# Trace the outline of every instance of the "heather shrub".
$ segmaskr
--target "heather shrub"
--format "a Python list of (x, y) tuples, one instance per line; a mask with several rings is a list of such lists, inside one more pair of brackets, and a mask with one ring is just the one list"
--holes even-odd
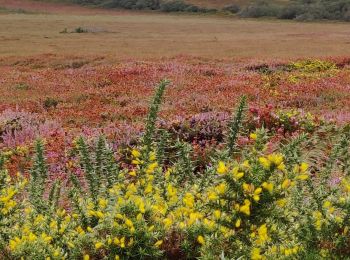
[(57, 122), (41, 118), (36, 114), (23, 111), (15, 110), (4, 110), (0, 115), (0, 146), (9, 148), (18, 146), (26, 144), (33, 142), (38, 137), (44, 138), (52, 134), (60, 131), (60, 126)]
[(206, 112), (185, 118), (178, 118), (170, 122), (161, 121), (159, 127), (166, 130), (170, 134), (171, 134), (173, 139), (179, 139), (187, 142), (191, 142), (196, 141), (200, 143), (202, 141), (208, 141), (213, 139), (221, 143), (224, 139), (226, 127), (229, 119), (229, 114), (225, 113)]
[(311, 133), (316, 130), (321, 126), (326, 124), (326, 122), (315, 116), (310, 113), (306, 113), (300, 110), (289, 110), (285, 111), (281, 110), (275, 110), (272, 106), (268, 105), (266, 107), (260, 108), (250, 107), (249, 119), (247, 121), (247, 127), (252, 130), (263, 127), (274, 133), (283, 134), (292, 134), (296, 132), (307, 132)]

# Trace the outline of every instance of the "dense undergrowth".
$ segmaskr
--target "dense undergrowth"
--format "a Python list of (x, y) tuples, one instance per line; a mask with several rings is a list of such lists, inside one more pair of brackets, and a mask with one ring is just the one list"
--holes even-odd
[(320, 20), (335, 20), (350, 21), (350, 0), (335, 0), (331, 1), (325, 0), (303, 0), (287, 1), (280, 3), (277, 1), (266, 1), (262, 0), (252, 1), (245, 3), (244, 2), (239, 4), (235, 3), (230, 4), (218, 9), (212, 8), (207, 8), (191, 4), (191, 1), (177, 0), (70, 0), (70, 2), (86, 5), (91, 5), (109, 8), (118, 8), (142, 10), (157, 10), (167, 12), (198, 12), (202, 13), (211, 12), (223, 12), (236, 14), (240, 17), (250, 17), (254, 18), (265, 17), (275, 17), (279, 19), (287, 19), (303, 21)]
[[(26, 258), (33, 259), (183, 259), (295, 259), (346, 258), (350, 253), (349, 241), (350, 213), (350, 164), (349, 145), (350, 129), (348, 125), (340, 126), (297, 111), (274, 113), (269, 107), (247, 111), (247, 99), (243, 97), (232, 115), (210, 116), (169, 123), (157, 123), (157, 116), (168, 81), (162, 81), (158, 86), (149, 110), (144, 133), (132, 144), (116, 155), (108, 140), (102, 136), (95, 140), (87, 140), (82, 137), (75, 138), (60, 171), (66, 174), (53, 176), (46, 158), (45, 141), (41, 140), (36, 141), (34, 155), (28, 177), (20, 172), (12, 175), (8, 169), (9, 161), (14, 152), (28, 155), (28, 151), (19, 147), (1, 154), (0, 164), (0, 249), (3, 257), (10, 259)], [(207, 149), (211, 150), (204, 157), (198, 156)]]

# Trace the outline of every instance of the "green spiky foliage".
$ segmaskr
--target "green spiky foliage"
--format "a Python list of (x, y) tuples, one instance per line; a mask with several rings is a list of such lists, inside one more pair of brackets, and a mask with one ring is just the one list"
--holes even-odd
[[(93, 200), (96, 206), (98, 198), (101, 194), (106, 193), (112, 186), (115, 182), (119, 173), (119, 168), (117, 163), (114, 157), (113, 151), (107, 145), (104, 137), (100, 135), (93, 153), (89, 152), (89, 148), (84, 139), (80, 137), (77, 142), (77, 149), (79, 152), (80, 163), (83, 170), (87, 181), (89, 193)], [(77, 192), (83, 192), (79, 180), (73, 175), (71, 175), (71, 180)]]
[(113, 151), (109, 148), (104, 136), (100, 136), (97, 143), (95, 155), (95, 169), (97, 176), (101, 176), (102, 184), (105, 190), (107, 191), (115, 182), (119, 173), (119, 167), (114, 156), (114, 155)]
[(55, 180), (51, 187), (49, 194), (48, 200), (48, 204), (50, 208), (51, 212), (55, 212), (58, 207), (61, 193), (61, 181), (59, 180)]
[(162, 165), (164, 164), (167, 157), (169, 156), (168, 151), (171, 145), (169, 141), (170, 139), (170, 134), (165, 130), (160, 129), (158, 132), (159, 136), (159, 137), (156, 143), (156, 150), (157, 160), (160, 165)]
[(142, 143), (145, 148), (146, 155), (147, 154), (151, 151), (152, 145), (153, 140), (156, 128), (156, 122), (159, 110), (162, 100), (164, 92), (166, 87), (170, 82), (166, 80), (164, 80), (160, 82), (156, 88), (154, 97), (153, 98), (150, 106), (149, 111), (146, 122), (145, 131), (145, 132)]
[(101, 176), (97, 175), (95, 171), (94, 170), (93, 163), (88, 147), (83, 137), (80, 137), (77, 142), (77, 148), (79, 152), (80, 163), (85, 175), (88, 186), (89, 191), (89, 195), (90, 195), (95, 205), (97, 206), (98, 193), (99, 193), (100, 180)]
[(0, 174), (1, 172), (0, 177), (0, 189), (4, 188), (6, 184), (5, 183), (6, 173), (4, 169), (5, 163), (5, 159), (3, 155), (1, 153), (0, 155)]
[(247, 98), (246, 96), (242, 96), (240, 100), (239, 104), (232, 118), (229, 123), (229, 130), (227, 138), (227, 144), (228, 154), (231, 155), (235, 152), (236, 148), (236, 142), (238, 138), (239, 132), (241, 128), (244, 118), (244, 113), (247, 106)]
[(193, 152), (192, 150), (192, 146), (190, 144), (183, 142), (178, 141), (175, 145), (175, 150), (177, 151), (176, 155), (177, 159), (176, 158), (176, 163), (174, 166), (176, 174), (174, 177), (179, 185), (189, 184), (189, 185), (193, 184), (194, 181), (196, 177), (195, 174), (195, 167), (191, 157)]
[(48, 206), (43, 197), (44, 195), (48, 174), (48, 170), (44, 155), (44, 145), (42, 140), (37, 140), (35, 143), (35, 154), (32, 168), (30, 172), (31, 178), (30, 176), (29, 191), (29, 197), (32, 204), (38, 212), (43, 211), (48, 211)]
[(291, 164), (300, 163), (301, 155), (302, 155), (301, 144), (307, 141), (308, 135), (304, 133), (301, 133), (301, 134), (291, 139), (285, 143), (284, 143), (280, 146), (281, 152), (289, 163)]
[(0, 155), (0, 170), (2, 170), (4, 168), (5, 160), (4, 156), (1, 154)]

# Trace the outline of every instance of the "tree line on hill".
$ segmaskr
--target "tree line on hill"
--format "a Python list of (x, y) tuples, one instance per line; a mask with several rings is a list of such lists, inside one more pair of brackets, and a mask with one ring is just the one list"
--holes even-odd
[(235, 4), (228, 5), (220, 10), (216, 9), (201, 7), (192, 4), (183, 0), (70, 0), (75, 3), (86, 5), (94, 5), (107, 8), (118, 8), (142, 10), (157, 10), (167, 12), (200, 12), (204, 13), (211, 12), (226, 12), (235, 14), (241, 17), (259, 18), (260, 17), (275, 17), (281, 19), (287, 19), (304, 21), (319, 20), (335, 20), (350, 21), (350, 0), (292, 0), (287, 4), (283, 4), (271, 3), (271, 1), (258, 0), (246, 6), (242, 6)]

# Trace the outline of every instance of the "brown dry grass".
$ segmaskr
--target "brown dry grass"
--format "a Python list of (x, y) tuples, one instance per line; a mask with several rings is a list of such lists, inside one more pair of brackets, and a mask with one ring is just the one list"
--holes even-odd
[[(199, 56), (205, 58), (236, 58), (240, 57), (269, 58), (310, 57), (350, 55), (350, 25), (343, 23), (302, 23), (271, 20), (242, 20), (234, 18), (213, 16), (161, 14), (157, 13), (146, 13), (92, 10), (74, 6), (44, 4), (45, 9), (40, 9), (42, 4), (33, 4), (35, 8), (29, 10), (41, 10), (55, 13), (21, 14), (0, 14), (0, 57), (17, 56), (25, 56), (51, 53), (62, 55), (103, 55), (118, 59), (131, 58), (151, 58), (170, 57), (178, 55), (186, 55)], [(12, 4), (11, 7), (22, 7), (29, 8), (31, 2), (0, 0), (0, 4)], [(80, 26), (90, 29), (94, 33), (59, 33), (65, 28), (71, 31)], [(27, 3), (25, 6), (18, 2)]]

